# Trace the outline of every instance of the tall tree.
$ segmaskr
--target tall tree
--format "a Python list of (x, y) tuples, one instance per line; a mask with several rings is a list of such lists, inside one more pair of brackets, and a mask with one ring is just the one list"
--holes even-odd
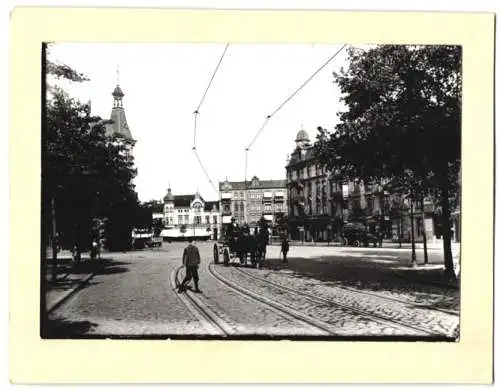
[[(135, 208), (138, 204), (132, 180), (136, 174), (133, 159), (129, 151), (133, 144), (120, 138), (109, 138), (105, 136), (103, 121), (98, 117), (91, 117), (89, 106), (73, 99), (63, 90), (56, 85), (49, 84), (47, 80), (49, 76), (74, 82), (83, 82), (89, 79), (65, 64), (52, 62), (48, 56), (48, 47), (44, 45), (42, 51), (42, 87), (46, 92), (42, 101), (42, 142), (41, 146), (42, 168), (42, 241), (41, 290), (42, 334), (48, 321), (45, 301), (47, 264), (45, 254), (56, 221), (63, 245), (89, 246), (96, 218), (106, 218), (108, 224), (129, 227), (131, 216), (135, 216)], [(130, 231), (125, 234), (124, 229), (119, 234), (130, 236)], [(124, 225), (115, 223), (126, 219)], [(54, 258), (54, 271), (57, 262)]]
[(340, 122), (334, 132), (320, 131), (316, 150), (318, 158), (325, 166), (339, 168), (349, 178), (361, 178), (368, 181), (401, 178), (409, 171), (425, 185), (428, 192), (439, 199), (443, 212), (443, 245), (446, 276), (455, 280), (451, 247), (450, 202), (458, 193), (458, 173), (460, 165), (461, 123), (461, 48), (456, 46), (422, 46), (384, 45), (369, 50), (349, 49), (349, 66), (333, 76), (339, 86), (348, 110), (340, 114)]

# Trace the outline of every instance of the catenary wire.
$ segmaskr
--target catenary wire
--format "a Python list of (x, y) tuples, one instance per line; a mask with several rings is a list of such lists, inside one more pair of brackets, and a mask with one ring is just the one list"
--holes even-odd
[(227, 50), (229, 46), (229, 43), (227, 43), (225, 48), (213, 73), (209, 83), (199, 104), (196, 110), (196, 112), (200, 112), (199, 111), (206, 96), (208, 91), (217, 72), (225, 55)]
[(322, 70), (348, 45), (344, 44), (342, 47), (325, 61), (320, 68), (319, 68), (300, 86), (288, 97), (269, 115), (267, 115), (265, 121), (248, 146), (245, 150), (245, 182), (246, 184), (247, 178), (248, 153), (251, 147), (255, 142), (258, 137), (267, 125), (270, 119), (277, 113), (302, 89)]
[(209, 182), (211, 184), (217, 194), (219, 192), (215, 186), (209, 175), (200, 158), (197, 152), (196, 148), (193, 149), (194, 154), (198, 161)]
[(203, 103), (212, 83), (219, 68), (226, 53), (230, 43), (227, 43), (224, 50), (214, 71), (207, 87), (199, 104), (197, 108), (194, 112), (194, 123), (193, 144), (192, 151), (194, 152), (195, 156), (199, 163), (207, 178), (209, 182), (212, 186), (217, 194), (219, 193), (211, 179), (197, 152), (196, 147), (197, 120), (198, 116), (200, 113), (200, 109)]
[(259, 135), (265, 127), (270, 119), (278, 112), (302, 89), (323, 69), (348, 45), (344, 44), (336, 53), (329, 57), (327, 61), (319, 68), (299, 87), (288, 97), (269, 115), (268, 114), (264, 123), (252, 140), (250, 144), (248, 145), (247, 150), (249, 150)]

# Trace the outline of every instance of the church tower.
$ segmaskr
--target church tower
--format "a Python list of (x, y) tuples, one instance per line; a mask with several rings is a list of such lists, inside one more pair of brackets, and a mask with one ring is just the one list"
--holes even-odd
[(113, 122), (106, 125), (106, 135), (109, 136), (117, 135), (125, 139), (130, 141), (134, 141), (129, 128), (127, 122), (123, 105), (123, 100), (124, 94), (119, 84), (117, 84), (112, 94), (113, 98), (113, 104), (110, 119)]

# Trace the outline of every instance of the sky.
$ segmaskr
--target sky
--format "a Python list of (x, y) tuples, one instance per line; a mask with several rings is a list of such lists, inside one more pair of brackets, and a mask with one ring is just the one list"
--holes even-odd
[[(205, 200), (218, 200), (218, 194), (210, 184), (192, 150), (194, 138), (194, 113), (203, 96), (226, 45), (222, 44), (126, 44), (59, 43), (50, 48), (50, 60), (62, 62), (85, 74), (91, 81), (83, 83), (58, 82), (71, 96), (85, 102), (91, 100), (92, 114), (109, 119), (113, 101), (111, 94), (118, 81), (124, 93), (123, 103), (129, 127), (135, 141), (134, 154), (138, 175), (134, 180), (140, 201), (162, 200), (170, 184), (173, 194), (193, 194), (198, 190)], [(196, 147), (200, 158), (215, 186), (226, 179), (230, 181), (243, 181), (245, 177), (245, 150), (264, 123), (267, 115), (271, 114), (300, 86), (330, 58), (343, 45), (230, 44), (203, 102), (197, 118)], [(247, 164), (247, 179), (257, 176), (261, 179), (286, 179), (286, 158), (294, 149), (297, 132), (303, 128), (314, 142), (318, 125), (331, 130), (338, 121), (337, 113), (345, 109), (340, 99), (340, 91), (333, 79), (333, 73), (347, 66), (347, 53), (344, 48), (333, 60), (271, 118), (249, 150)]]

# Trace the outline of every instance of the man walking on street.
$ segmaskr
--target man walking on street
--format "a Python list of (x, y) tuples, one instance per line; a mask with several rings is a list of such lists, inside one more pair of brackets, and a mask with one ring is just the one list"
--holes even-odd
[(282, 239), (281, 246), (281, 251), (283, 255), (283, 263), (287, 263), (287, 254), (289, 250), (289, 243), (285, 234)]
[(198, 274), (198, 269), (200, 262), (200, 256), (198, 248), (194, 244), (194, 240), (190, 238), (189, 244), (184, 250), (182, 260), (184, 265), (186, 269), (186, 275), (184, 279), (179, 287), (179, 293), (186, 291), (186, 284), (192, 279), (194, 280), (195, 288), (195, 293), (201, 293), (198, 286), (199, 277)]

